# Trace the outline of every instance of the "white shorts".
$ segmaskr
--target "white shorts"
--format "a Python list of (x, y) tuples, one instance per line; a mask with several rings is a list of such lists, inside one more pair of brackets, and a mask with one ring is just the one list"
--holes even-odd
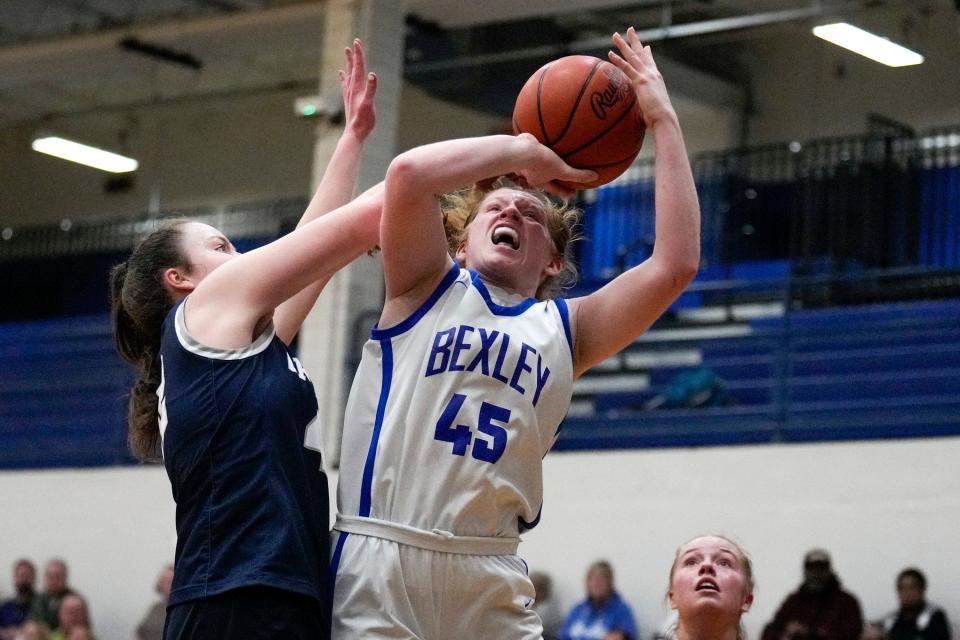
[(333, 555), (331, 569), (333, 575), (332, 640), (378, 639), (455, 640), (542, 640), (542, 622), (531, 608), (536, 595), (525, 563), (518, 555), (476, 555), (433, 551), (377, 537), (334, 530), (332, 534)]

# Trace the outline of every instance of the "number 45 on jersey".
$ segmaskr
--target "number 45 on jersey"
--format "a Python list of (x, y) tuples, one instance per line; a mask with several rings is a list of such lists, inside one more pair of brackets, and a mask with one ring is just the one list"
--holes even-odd
[(491, 441), (479, 437), (475, 439), (471, 427), (465, 424), (457, 424), (459, 413), (468, 396), (454, 393), (438, 420), (435, 430), (435, 440), (453, 443), (452, 454), (463, 457), (470, 448), (472, 457), (478, 460), (490, 463), (496, 463), (504, 453), (507, 442), (507, 432), (504, 427), (508, 423), (511, 414), (510, 410), (484, 401), (481, 405), (475, 428), (481, 433), (491, 437)]

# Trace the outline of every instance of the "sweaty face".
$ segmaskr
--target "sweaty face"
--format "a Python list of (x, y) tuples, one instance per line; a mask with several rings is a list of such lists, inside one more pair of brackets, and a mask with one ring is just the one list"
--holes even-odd
[(219, 231), (209, 225), (197, 222), (191, 222), (184, 225), (181, 229), (181, 248), (188, 262), (188, 275), (195, 286), (207, 275), (221, 265), (239, 254), (227, 238)]
[(547, 225), (545, 205), (534, 196), (519, 190), (504, 188), (491, 192), (481, 203), (476, 215), (468, 227), (466, 240), (458, 250), (457, 256), (469, 269), (473, 269), (495, 284), (531, 297), (545, 278), (556, 273), (560, 265)]
[(678, 610), (681, 618), (707, 611), (728, 615), (733, 620), (749, 609), (753, 598), (740, 554), (730, 542), (722, 538), (711, 536), (705, 536), (691, 541), (682, 547), (676, 561), (669, 593), (671, 605)]

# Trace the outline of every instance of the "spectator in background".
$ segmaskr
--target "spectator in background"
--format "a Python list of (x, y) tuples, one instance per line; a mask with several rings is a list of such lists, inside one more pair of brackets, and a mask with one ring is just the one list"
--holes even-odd
[(74, 640), (77, 635), (83, 636), (83, 631), (87, 632), (87, 637), (93, 634), (89, 633), (91, 624), (86, 601), (80, 595), (72, 593), (62, 599), (58, 613), (59, 627), (50, 634), (49, 640)]
[(36, 569), (31, 561), (24, 559), (19, 559), (13, 566), (13, 580), (15, 596), (0, 605), (0, 640), (12, 640), (16, 635), (19, 628), (27, 619), (36, 597), (35, 589)]
[(20, 629), (19, 633), (15, 636), (15, 640), (48, 640), (48, 635), (44, 625), (34, 620), (27, 620)]
[(602, 560), (593, 563), (588, 570), (586, 580), (587, 598), (576, 606), (567, 617), (559, 636), (560, 640), (637, 640), (639, 636), (632, 611), (615, 590), (612, 566), (606, 561)]
[(137, 628), (137, 640), (162, 640), (167, 606), (173, 579), (174, 566), (170, 563), (163, 570), (158, 578), (155, 589), (161, 598), (153, 604)]
[(740, 620), (753, 604), (754, 579), (751, 561), (744, 551), (733, 541), (723, 536), (707, 535), (694, 538), (678, 549), (671, 567), (667, 595), (671, 608), (677, 612), (677, 625), (665, 635), (676, 640), (689, 640), (707, 638), (714, 640), (742, 640), (745, 636)]
[(925, 596), (927, 582), (925, 576), (919, 569), (911, 567), (901, 571), (897, 578), (896, 586), (900, 607), (884, 619), (884, 626), (888, 640), (951, 640), (950, 627), (945, 613), (942, 609), (927, 602)]
[(68, 569), (66, 563), (60, 559), (52, 559), (47, 564), (44, 571), (44, 590), (34, 601), (29, 617), (42, 623), (50, 630), (56, 630), (59, 625), (59, 612), (61, 603), (66, 596), (74, 594), (73, 590), (68, 585)]
[(763, 631), (762, 640), (860, 640), (864, 626), (861, 610), (858, 600), (851, 594), (842, 590), (839, 580), (832, 570), (829, 553), (821, 549), (814, 549), (807, 553), (804, 560), (804, 580), (799, 589), (788, 596), (772, 620)]
[(559, 605), (553, 596), (551, 576), (538, 571), (530, 574), (530, 578), (535, 588), (535, 601), (532, 608), (539, 616), (543, 624), (543, 640), (557, 640), (559, 633), (564, 621)]

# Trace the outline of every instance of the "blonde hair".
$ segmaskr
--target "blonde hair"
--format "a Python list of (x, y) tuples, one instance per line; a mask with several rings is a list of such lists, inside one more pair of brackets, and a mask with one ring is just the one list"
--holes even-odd
[[(734, 549), (739, 557), (741, 570), (746, 582), (746, 593), (753, 594), (755, 583), (751, 559), (738, 543), (725, 535), (715, 534), (700, 534), (688, 540), (678, 547), (675, 553), (675, 557), (670, 570), (668, 581), (668, 598), (671, 589), (676, 567), (681, 555), (683, 548), (691, 542), (700, 538), (709, 537), (719, 538), (729, 543)], [(738, 625), (736, 640), (746, 640), (746, 634), (742, 622)], [(675, 634), (676, 628), (671, 630), (670, 637), (675, 638)]]
[(468, 228), (478, 212), (481, 204), (488, 194), (500, 189), (511, 189), (531, 195), (543, 205), (546, 216), (546, 224), (556, 252), (562, 263), (561, 270), (557, 275), (546, 278), (539, 286), (536, 292), (536, 299), (541, 300), (557, 297), (564, 289), (576, 284), (578, 273), (572, 250), (573, 245), (580, 237), (577, 228), (580, 218), (580, 211), (552, 198), (543, 191), (522, 187), (505, 176), (495, 180), (488, 186), (474, 186), (444, 195), (441, 204), (449, 251), (453, 257), (466, 238)]

